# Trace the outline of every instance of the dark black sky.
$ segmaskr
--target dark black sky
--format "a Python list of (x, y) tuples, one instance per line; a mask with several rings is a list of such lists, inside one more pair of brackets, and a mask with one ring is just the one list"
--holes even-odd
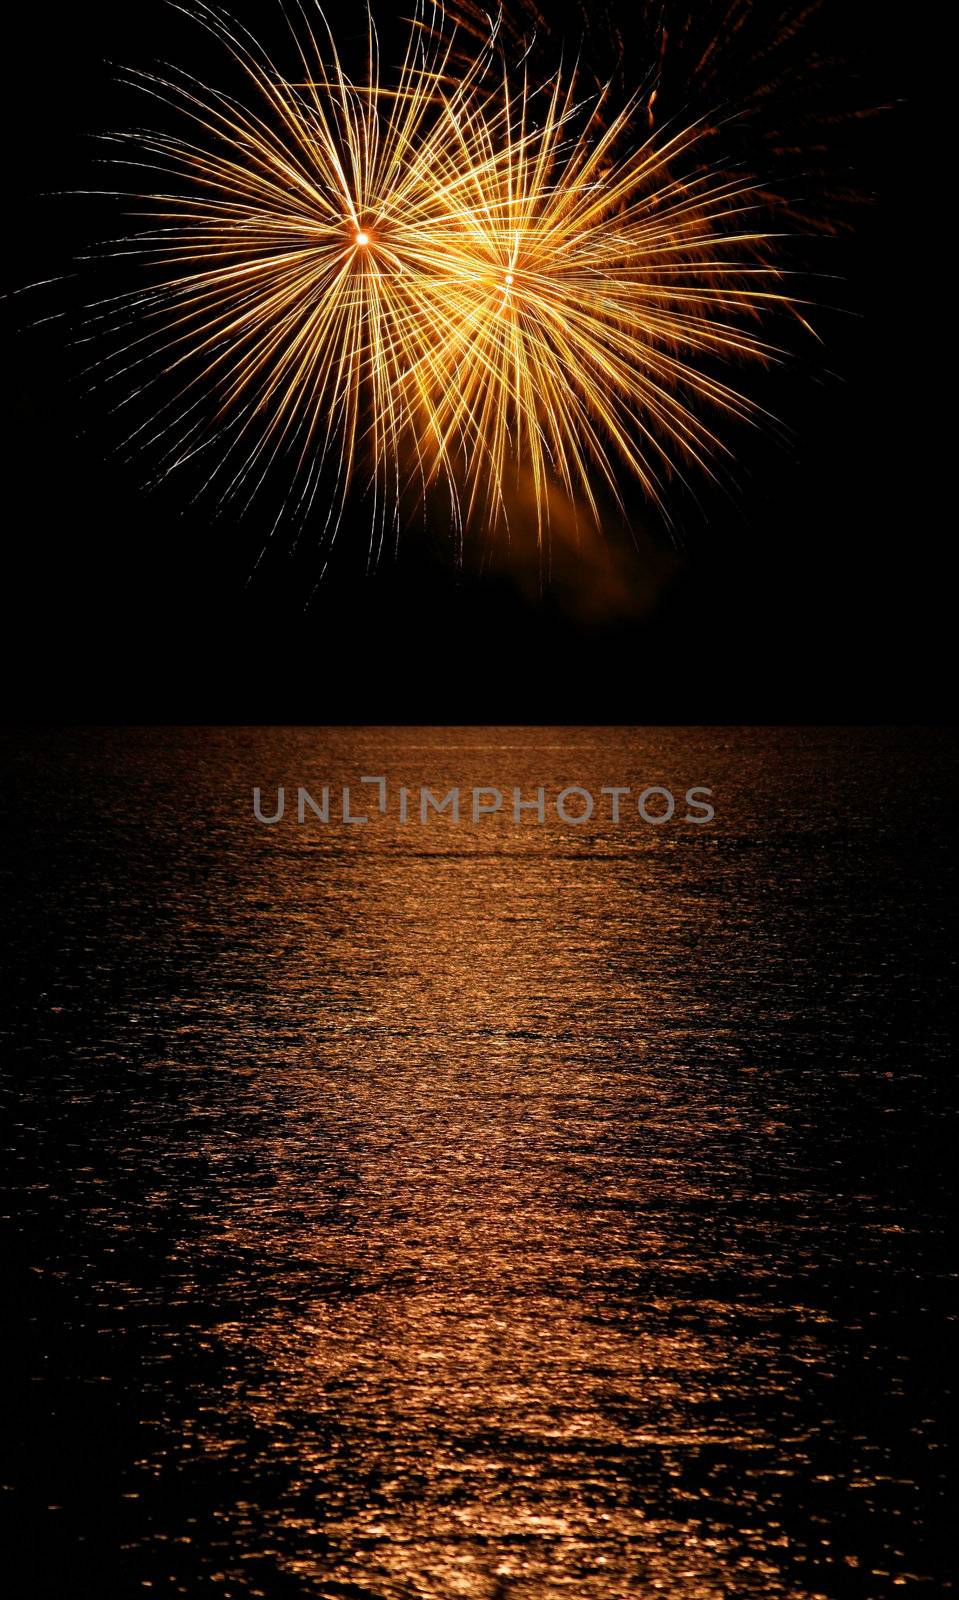
[[(187, 511), (175, 486), (147, 496), (136, 468), (109, 457), (107, 423), (79, 386), (66, 330), (84, 289), (66, 287), (17, 295), (4, 306), (8, 369), (3, 436), (8, 524), (2, 627), (9, 706), (15, 719), (328, 721), (920, 721), (947, 716), (946, 641), (952, 613), (941, 521), (932, 514), (920, 391), (909, 103), (834, 136), (868, 203), (858, 207), (852, 236), (812, 247), (837, 284), (824, 292), (840, 309), (819, 319), (825, 345), (768, 386), (763, 398), (788, 424), (788, 437), (740, 436), (735, 479), (726, 490), (676, 497), (677, 542), (636, 505), (637, 549), (611, 528), (607, 547), (559, 548), (553, 582), (540, 594), (533, 562), (471, 564), (459, 571), (443, 542), (409, 529), (397, 556), (368, 577), (359, 556), (366, 533), (361, 514), (343, 533), (343, 554), (312, 600), (309, 553), (274, 559), (248, 584), (259, 530), (211, 525), (207, 510)], [(113, 90), (109, 60), (148, 64), (170, 48), (171, 19), (159, 0), (136, 6), (27, 7), (5, 24), (10, 54), (5, 102), (8, 205), (14, 227), (4, 266), (8, 289), (68, 270), (95, 222), (91, 204), (53, 191), (97, 185), (93, 132), (134, 118), (133, 105)], [(901, 29), (884, 36), (878, 10), (826, 1), (826, 25), (849, 64), (850, 96), (905, 101), (911, 92)], [(34, 330), (27, 324), (59, 310), (69, 315)], [(263, 18), (269, 0), (244, 9)]]

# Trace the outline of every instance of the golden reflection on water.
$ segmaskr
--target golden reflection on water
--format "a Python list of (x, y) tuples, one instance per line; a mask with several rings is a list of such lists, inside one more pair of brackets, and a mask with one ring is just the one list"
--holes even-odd
[[(742, 734), (614, 730), (527, 731), (237, 730), (189, 748), (205, 822), (175, 848), (155, 821), (167, 898), (151, 929), (150, 958), (173, 975), (171, 1001), (144, 1065), (175, 1095), (157, 1127), (188, 1129), (189, 1151), (149, 1199), (164, 1212), (185, 1326), (160, 1340), (159, 1369), (183, 1343), (216, 1355), (215, 1379), (191, 1378), (188, 1404), (161, 1390), (159, 1428), (139, 1463), (144, 1480), (213, 1463), (222, 1483), (200, 1572), (222, 1596), (306, 1594), (329, 1600), (615, 1600), (659, 1594), (683, 1600), (823, 1600), (914, 1581), (895, 1532), (861, 1591), (843, 1587), (862, 1559), (837, 1526), (851, 1493), (872, 1512), (892, 1480), (888, 1448), (861, 1419), (838, 1421), (837, 1380), (849, 1311), (829, 1276), (870, 1255), (902, 1220), (892, 1196), (837, 1193), (836, 1162), (822, 1154), (849, 1048), (828, 984), (852, 932), (817, 912), (824, 883), (860, 866), (833, 850), (824, 867), (813, 817), (829, 749), (793, 766), (788, 733), (775, 755)], [(361, 771), (442, 789), (456, 783), (714, 784), (724, 801), (710, 833), (595, 822), (582, 829), (434, 821), (425, 829), (378, 817), (368, 828), (259, 827), (248, 812), (251, 785), (339, 783)], [(162, 1526), (150, 1548), (177, 1538)]]
[[(224, 1215), (224, 1238), (236, 1248), (318, 1268), (319, 1293), (258, 1322), (227, 1322), (215, 1330), (226, 1346), (252, 1343), (263, 1363), (263, 1383), (225, 1427), (266, 1437), (300, 1483), (318, 1485), (315, 1515), (331, 1548), (323, 1558), (287, 1556), (292, 1571), (358, 1583), (375, 1596), (500, 1597), (786, 1594), (772, 1550), (787, 1540), (774, 1514), (730, 1538), (719, 1519), (696, 1515), (715, 1495), (708, 1480), (683, 1487), (684, 1459), (735, 1455), (739, 1509), (756, 1504), (780, 1443), (723, 1401), (746, 1393), (768, 1354), (768, 1331), (740, 1330), (730, 1371), (729, 1306), (702, 1297), (703, 1249), (688, 1215), (740, 1166), (753, 1095), (708, 986), (719, 899), (703, 889), (700, 841), (599, 825), (582, 832), (495, 821), (483, 831), (439, 821), (412, 833), (387, 820), (348, 836), (290, 832), (250, 836), (238, 866), (245, 878), (229, 952), (253, 939), (269, 1014), (235, 1019), (254, 1036), (257, 1098), (275, 1081), (279, 1103), (254, 1160), (271, 1185), (252, 1205), (243, 1185)], [(569, 753), (485, 749), (482, 766), (506, 762), (532, 785)], [(271, 1048), (269, 1012), (297, 1015), (302, 1032), (293, 1061)], [(818, 1323), (793, 1306), (811, 1362), (817, 1360)], [(445, 779), (454, 784), (477, 754), (455, 749)], [(278, 1543), (305, 1520), (273, 1507)], [(750, 1272), (733, 1239), (719, 1247), (728, 1265)], [(271, 1538), (259, 1508), (242, 1533)], [(428, 748), (427, 782), (446, 754)], [(711, 1058), (705, 1070), (695, 1051), (705, 1033)], [(795, 1369), (765, 1381), (797, 1383)]]

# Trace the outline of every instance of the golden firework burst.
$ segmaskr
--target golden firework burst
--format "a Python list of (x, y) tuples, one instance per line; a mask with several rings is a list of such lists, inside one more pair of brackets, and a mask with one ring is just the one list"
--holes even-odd
[(299, 525), (311, 516), (319, 538), (337, 527), (352, 483), (371, 491), (376, 545), (412, 495), (446, 484), (456, 526), (504, 519), (511, 481), (520, 471), (532, 480), (539, 538), (547, 534), (550, 492), (558, 489), (599, 519), (603, 495), (618, 499), (624, 468), (661, 504), (669, 477), (692, 463), (709, 473), (724, 452), (723, 419), (756, 417), (756, 405), (721, 367), (777, 355), (762, 329), (768, 311), (790, 303), (769, 254), (771, 239), (750, 224), (755, 202), (750, 186), (693, 159), (701, 135), (695, 125), (650, 137), (638, 103), (611, 114), (604, 96), (580, 99), (575, 72), (535, 83), (497, 58), (496, 32), (463, 63), (462, 37), (437, 6), (420, 4), (399, 70), (385, 82), (372, 17), (363, 78), (349, 74), (322, 12), (297, 12), (298, 74), (283, 76), (255, 39), (199, 2), (192, 10), (238, 67), (246, 92), (228, 94), (183, 75), (138, 75), (139, 86), (185, 118), (182, 132), (138, 134), (139, 160), (164, 174), (164, 186), (136, 198), (146, 222), (133, 245), (150, 278), (100, 311), (132, 332), (109, 360), (114, 375), (163, 370), (162, 400), (134, 436), (162, 440), (164, 469), (215, 448), (207, 480), (224, 500), (252, 494), (268, 474), (285, 473), (283, 512)]

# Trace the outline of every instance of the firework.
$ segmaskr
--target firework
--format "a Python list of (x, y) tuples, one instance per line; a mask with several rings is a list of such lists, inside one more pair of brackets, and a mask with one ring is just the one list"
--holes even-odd
[(283, 75), (249, 34), (199, 3), (194, 13), (230, 55), (243, 87), (230, 95), (179, 73), (137, 75), (138, 87), (181, 117), (179, 131), (136, 134), (135, 162), (155, 177), (135, 198), (142, 226), (122, 247), (146, 279), (93, 311), (97, 330), (124, 334), (97, 370), (132, 394), (158, 397), (129, 442), (158, 448), (163, 473), (198, 457), (210, 461), (203, 480), (222, 504), (247, 501), (277, 473), (287, 485), (279, 520), (332, 540), (352, 488), (371, 499), (374, 555), (411, 501), (445, 486), (454, 527), (501, 525), (517, 475), (531, 479), (539, 539), (548, 531), (550, 493), (558, 491), (599, 520), (602, 497), (618, 500), (624, 471), (663, 505), (669, 477), (692, 466), (708, 472), (725, 452), (724, 424), (756, 418), (757, 409), (727, 369), (733, 364), (777, 359), (763, 328), (771, 311), (791, 305), (771, 259), (772, 239), (756, 223), (757, 193), (700, 158), (701, 125), (650, 132), (639, 97), (612, 113), (607, 94), (581, 96), (575, 72), (532, 81), (526, 65), (509, 71), (498, 55), (495, 26), (483, 41), (455, 29), (437, 7), (420, 6), (398, 72), (385, 74), (372, 18), (363, 75), (349, 74), (322, 12), (295, 14), (297, 72)]

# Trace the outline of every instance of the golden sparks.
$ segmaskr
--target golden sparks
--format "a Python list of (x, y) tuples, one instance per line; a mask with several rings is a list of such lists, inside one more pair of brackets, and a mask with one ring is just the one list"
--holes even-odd
[(771, 259), (771, 239), (750, 222), (758, 207), (750, 185), (707, 164), (696, 125), (650, 135), (639, 99), (611, 114), (607, 95), (581, 97), (573, 71), (536, 83), (498, 57), (496, 28), (463, 68), (460, 37), (439, 8), (421, 0), (403, 62), (385, 83), (371, 18), (365, 76), (351, 77), (321, 11), (297, 10), (298, 73), (286, 78), (252, 36), (200, 3), (192, 11), (227, 52), (247, 92), (227, 94), (183, 74), (137, 76), (141, 88), (181, 116), (180, 132), (136, 134), (140, 163), (163, 175), (161, 185), (135, 199), (146, 224), (133, 243), (150, 279), (109, 304), (104, 315), (127, 330), (113, 375), (162, 372), (161, 402), (137, 432), (163, 444), (165, 470), (207, 451), (208, 479), (223, 500), (254, 494), (268, 474), (285, 473), (284, 515), (328, 535), (339, 524), (351, 483), (371, 496), (375, 536), (400, 525), (403, 507), (445, 485), (456, 526), (497, 527), (519, 474), (532, 485), (538, 537), (548, 530), (550, 494), (560, 492), (600, 521), (602, 500), (620, 502), (624, 471), (661, 505), (671, 476), (693, 466), (708, 473), (729, 449), (723, 422), (756, 419), (758, 409), (729, 373), (730, 366), (777, 357), (762, 328), (769, 312), (791, 304)]

